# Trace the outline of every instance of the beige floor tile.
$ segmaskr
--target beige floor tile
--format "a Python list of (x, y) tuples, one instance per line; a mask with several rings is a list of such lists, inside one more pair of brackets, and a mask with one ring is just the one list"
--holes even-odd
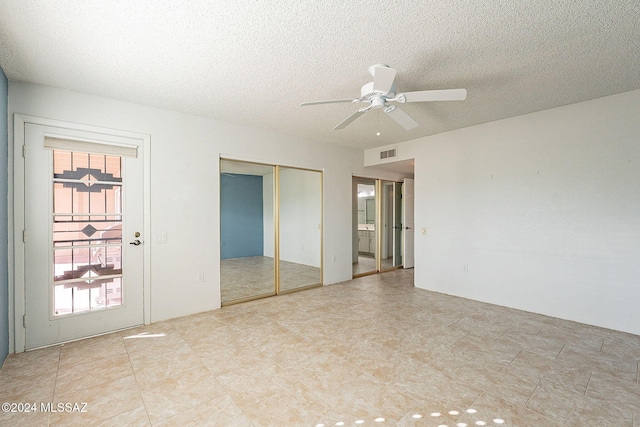
[(522, 350), (518, 355), (505, 369), (514, 375), (520, 377), (527, 377), (533, 380), (546, 380), (568, 390), (581, 394), (585, 393), (592, 374), (591, 369), (578, 366), (570, 362), (553, 358), (526, 350)]
[(58, 368), (60, 351), (59, 346), (51, 347), (8, 356), (0, 372), (0, 401), (5, 402), (51, 402), (53, 396)]
[(341, 338), (340, 333), (335, 333), (337, 334), (317, 337), (310, 343), (308, 349), (312, 356), (328, 353), (341, 358), (345, 358), (354, 352), (354, 343), (349, 339)]
[(142, 388), (142, 397), (151, 422), (153, 424), (201, 404), (213, 398), (225, 395), (226, 392), (206, 367), (198, 367), (158, 381)]
[(550, 338), (555, 338), (566, 344), (564, 346), (579, 348), (583, 351), (592, 352), (600, 352), (604, 343), (604, 338), (600, 336), (590, 334), (585, 331), (581, 331), (577, 330), (575, 324), (573, 328), (568, 328), (556, 325), (545, 325), (538, 335), (539, 337)]
[(466, 364), (470, 361), (472, 356), (463, 352), (452, 346), (436, 343), (421, 348), (417, 348), (409, 354), (412, 359), (430, 366), (437, 371), (453, 375)]
[(287, 370), (295, 376), (311, 390), (328, 393), (346, 383), (353, 381), (365, 372), (355, 366), (350, 364), (343, 359), (331, 353), (319, 353), (312, 356), (303, 363)]
[(44, 371), (56, 371), (60, 355), (60, 345), (40, 349), (17, 354), (12, 354), (7, 357), (0, 372), (6, 373), (10, 371), (13, 375), (27, 376), (31, 374), (38, 375)]
[(171, 417), (154, 424), (154, 427), (158, 426), (167, 427), (200, 427), (204, 426), (213, 427), (254, 427), (254, 425), (233, 401), (230, 396), (224, 394), (204, 402), (198, 404)]
[(187, 343), (184, 340), (169, 322), (160, 322), (162, 323), (153, 324), (129, 330), (123, 334), (123, 340), (127, 352), (132, 359), (140, 355), (148, 356), (153, 354), (162, 355), (174, 348)]
[(96, 427), (110, 427), (114, 426), (123, 427), (149, 427), (151, 426), (148, 414), (144, 405), (103, 420), (94, 425)]
[(235, 403), (243, 409), (251, 406), (262, 400), (286, 390), (296, 383), (285, 375), (283, 369), (269, 359), (263, 359), (263, 360), (240, 370), (225, 373), (216, 377), (227, 393), (231, 396)]
[(459, 422), (465, 423), (469, 426), (476, 426), (480, 425), (493, 426), (501, 425), (506, 427), (527, 426), (564, 427), (564, 425), (527, 409), (519, 405), (515, 405), (506, 400), (494, 395), (490, 393), (486, 393), (473, 403), (472, 407), (461, 412), (462, 416), (460, 417)]
[[(0, 412), (0, 426), (9, 426), (32, 427), (40, 427), (49, 425), (50, 414), (45, 412), (41, 412), (36, 412), (25, 413), (23, 412)], [(35, 405), (40, 406), (39, 401)]]
[(617, 334), (604, 338), (601, 351), (606, 354), (624, 359), (632, 359), (640, 361), (640, 344), (638, 336), (636, 336), (629, 334), (617, 333)]
[(56, 382), (56, 373), (46, 373), (39, 375), (34, 374), (31, 372), (27, 375), (20, 375), (20, 370), (3, 369), (0, 373), (0, 402), (51, 402), (53, 398)]
[(207, 352), (232, 351), (239, 341), (245, 341), (242, 336), (229, 327), (227, 326), (220, 326), (205, 332), (192, 330), (185, 334), (182, 334), (184, 341), (198, 354)]
[(522, 346), (510, 341), (498, 339), (497, 340), (491, 336), (487, 337), (473, 334), (470, 333), (456, 342), (450, 348), (468, 359), (479, 359), (484, 361), (488, 361), (505, 365), (509, 364), (517, 355), (522, 350)]
[(214, 332), (218, 327), (225, 327), (225, 320), (218, 314), (220, 310), (215, 310), (182, 317), (169, 320), (169, 324), (186, 340), (190, 337), (196, 337)]
[(270, 396), (254, 404), (244, 407), (244, 412), (255, 427), (304, 426), (314, 426), (320, 423), (328, 423), (340, 417), (331, 406), (321, 399), (300, 382), (292, 383), (291, 387)]
[(628, 426), (632, 425), (632, 419), (626, 411), (621, 412), (607, 401), (569, 391), (550, 382), (543, 380), (536, 389), (527, 403), (525, 408), (545, 416), (564, 426), (577, 426), (594, 425), (608, 427)]
[(594, 371), (588, 384), (586, 395), (608, 403), (612, 407), (622, 414), (627, 418), (633, 418), (633, 413), (640, 413), (640, 385), (636, 383), (625, 381), (609, 375)]
[(173, 377), (182, 373), (198, 367), (203, 368), (205, 367), (200, 357), (186, 344), (178, 344), (178, 346), (169, 350), (158, 351), (153, 349), (144, 354), (138, 353), (135, 358), (131, 357), (131, 363), (137, 382), (141, 387), (145, 387), (158, 381), (166, 378)]
[(360, 351), (355, 352), (346, 357), (346, 361), (372, 376), (388, 384), (392, 384), (402, 369), (406, 369), (406, 365), (411, 365), (413, 361), (410, 357), (384, 347), (374, 344), (366, 346)]
[(512, 345), (521, 348), (551, 357), (557, 357), (564, 347), (565, 343), (560, 337), (550, 336), (544, 336), (539, 333), (534, 335), (533, 334), (510, 330), (507, 330), (498, 340)]
[(465, 410), (473, 404), (483, 392), (483, 390), (473, 385), (457, 381), (450, 377), (436, 372), (429, 373), (425, 371), (425, 374), (406, 377), (394, 385), (395, 388), (401, 391), (415, 400), (417, 404), (409, 408), (407, 412), (412, 411), (423, 414), (442, 413), (442, 418), (451, 422), (457, 420), (460, 416), (448, 414), (451, 411), (458, 411)]
[(60, 368), (70, 367), (84, 363), (88, 361), (96, 362), (101, 359), (106, 358), (111, 358), (122, 355), (126, 355), (126, 349), (122, 337), (122, 332), (117, 332), (100, 336), (64, 344), (60, 346)]
[(60, 367), (57, 377), (56, 386), (56, 397), (62, 394), (66, 394), (96, 386), (101, 384), (108, 383), (133, 375), (133, 370), (128, 355), (125, 353), (108, 358), (102, 358), (95, 361), (89, 361), (79, 364)]
[(253, 371), (255, 366), (260, 366), (265, 362), (271, 365), (280, 367), (273, 361), (268, 359), (254, 348), (250, 348), (245, 352), (238, 348), (238, 352), (243, 354), (229, 353), (223, 353), (219, 356), (214, 356), (210, 355), (202, 356), (202, 361), (214, 375), (221, 376), (232, 373), (242, 372), (248, 370)]
[(462, 368), (452, 376), (455, 381), (489, 392), (493, 393), (512, 403), (524, 406), (540, 381), (536, 376), (523, 375), (519, 373), (515, 374), (500, 363), (494, 363), (477, 360), (473, 360)]
[(605, 373), (626, 382), (637, 382), (638, 364), (635, 360), (622, 358), (617, 356), (613, 356), (602, 352), (581, 352), (574, 349), (569, 349), (565, 348), (558, 357), (558, 359), (575, 366), (589, 369), (595, 372)]
[(144, 405), (134, 377), (132, 375), (107, 383), (103, 383), (92, 387), (72, 391), (60, 392), (56, 389), (54, 404), (63, 403), (79, 404), (86, 403), (86, 412), (79, 413), (75, 412), (60, 412), (51, 414), (51, 426), (84, 426), (91, 425), (135, 409)]
[(327, 390), (313, 390), (322, 400), (328, 403), (339, 413), (354, 418), (354, 417), (371, 420), (380, 417), (385, 418), (387, 423), (395, 423), (406, 413), (407, 409), (414, 406), (418, 403), (406, 394), (394, 387), (386, 384), (368, 374), (364, 374)]

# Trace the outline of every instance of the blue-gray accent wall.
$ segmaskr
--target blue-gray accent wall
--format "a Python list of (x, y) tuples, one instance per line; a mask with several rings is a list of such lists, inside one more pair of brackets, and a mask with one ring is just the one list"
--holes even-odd
[(221, 175), (220, 205), (221, 209), (221, 259), (257, 256), (263, 256), (264, 233), (263, 216), (263, 180), (262, 176), (235, 174), (225, 174)]
[(3, 206), (0, 210), (0, 367), (8, 355), (9, 347), (9, 318), (8, 283), (8, 208), (7, 204), (8, 190), (8, 82), (6, 76), (0, 67), (0, 162), (3, 166), (0, 170), (4, 171), (0, 175), (0, 206)]

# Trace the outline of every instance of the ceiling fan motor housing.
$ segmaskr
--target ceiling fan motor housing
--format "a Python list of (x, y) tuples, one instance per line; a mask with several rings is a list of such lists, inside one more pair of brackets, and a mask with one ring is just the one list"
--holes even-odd
[(376, 92), (373, 90), (374, 82), (370, 82), (361, 87), (361, 102), (370, 102), (373, 109), (374, 108), (383, 108), (387, 99), (395, 98), (395, 84), (393, 84), (389, 92), (386, 93)]

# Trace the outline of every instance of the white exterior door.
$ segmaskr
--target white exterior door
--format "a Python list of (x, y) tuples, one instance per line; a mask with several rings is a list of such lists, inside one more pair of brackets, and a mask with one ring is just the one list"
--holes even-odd
[(404, 230), (404, 237), (403, 242), (404, 246), (403, 267), (406, 268), (410, 268), (414, 267), (414, 239), (415, 235), (414, 230), (414, 179), (405, 178), (403, 181), (403, 212), (404, 218), (403, 222)]
[(24, 131), (25, 156), (24, 191), (24, 250), (25, 348), (30, 349), (144, 324), (144, 259), (144, 168), (142, 140), (113, 135), (26, 123)]

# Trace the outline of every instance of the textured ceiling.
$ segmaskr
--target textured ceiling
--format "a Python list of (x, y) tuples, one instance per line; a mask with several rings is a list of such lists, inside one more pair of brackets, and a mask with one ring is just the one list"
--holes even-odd
[[(1, 0), (0, 5), (0, 64), (10, 80), (42, 84), (145, 104), (359, 148), (381, 146), (454, 129), (640, 88), (640, 2), (636, 0), (430, 0), (363, 1), (203, 0), (186, 1), (154, 0)], [(348, 103), (300, 107), (302, 101), (358, 97), (361, 86), (371, 80), (366, 68), (380, 62), (397, 69), (397, 91), (457, 88), (468, 89), (467, 101), (409, 104), (401, 107), (421, 125), (407, 132), (378, 110), (369, 112), (342, 131), (331, 130), (359, 107)]]

